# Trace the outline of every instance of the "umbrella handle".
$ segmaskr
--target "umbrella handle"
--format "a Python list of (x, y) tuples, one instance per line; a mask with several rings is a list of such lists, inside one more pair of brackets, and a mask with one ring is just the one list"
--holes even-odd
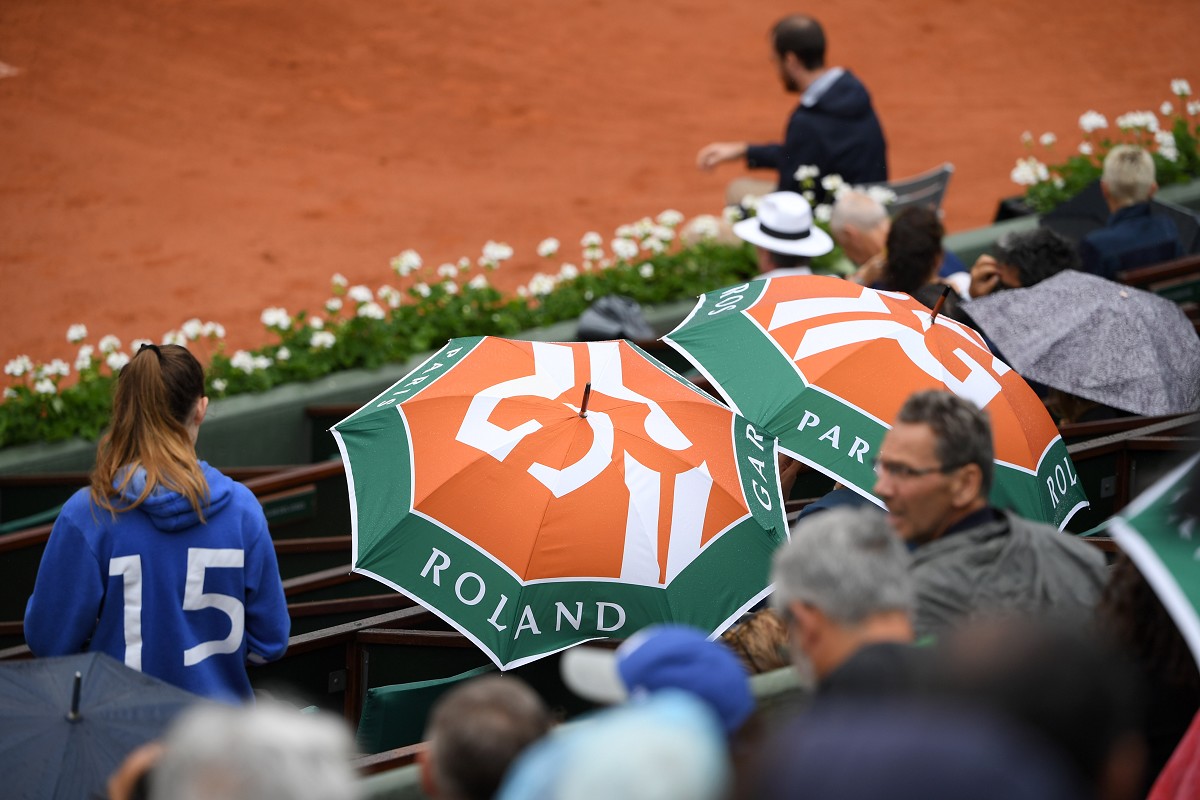
[(943, 306), (952, 288), (949, 284), (944, 286), (941, 294), (934, 307), (930, 319), (930, 324), (933, 325)]
[(81, 717), (79, 710), (82, 677), (80, 672), (77, 671), (74, 676), (74, 681), (73, 694), (71, 708), (67, 716), (68, 721), (78, 721)]
[(587, 408), (591, 392), (591, 382), (587, 382), (585, 385), (584, 394), (581, 403), (579, 414), (580, 418), (586, 418)]

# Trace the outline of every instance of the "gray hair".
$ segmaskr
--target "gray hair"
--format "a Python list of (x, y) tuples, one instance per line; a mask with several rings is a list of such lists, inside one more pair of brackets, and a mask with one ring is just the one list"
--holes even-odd
[(1108, 191), (1110, 197), (1119, 206), (1125, 206), (1146, 201), (1151, 195), (1156, 179), (1155, 165), (1150, 153), (1139, 147), (1128, 145), (1118, 145), (1111, 150), (1104, 159), (1103, 170), (1101, 179)]
[(972, 403), (948, 391), (930, 390), (915, 393), (907, 399), (897, 414), (896, 421), (908, 424), (926, 424), (932, 429), (935, 439), (935, 454), (944, 469), (971, 464), (979, 465), (982, 475), (981, 494), (986, 497), (990, 493), (994, 470), (994, 449), (991, 427), (987, 415)]
[(152, 770), (149, 795), (152, 800), (207, 800), (218, 796), (224, 800), (353, 800), (359, 796), (358, 783), (351, 761), (354, 751), (352, 737), (341, 719), (325, 712), (305, 713), (290, 707), (269, 703), (240, 707), (205, 702), (182, 713), (167, 732), (164, 755)]
[(783, 615), (793, 601), (813, 605), (834, 621), (847, 625), (859, 624), (878, 612), (900, 611), (911, 614), (915, 605), (915, 590), (909, 567), (909, 555), (902, 542), (891, 530), (883, 513), (873, 508), (846, 509), (836, 508), (806, 518), (797, 525), (789, 542), (775, 553), (772, 575), (774, 586), (772, 606)]
[(889, 219), (889, 215), (885, 207), (877, 200), (865, 192), (855, 189), (848, 189), (840, 193), (834, 203), (831, 211), (830, 230), (839, 235), (848, 226), (852, 226), (861, 231), (870, 231)]

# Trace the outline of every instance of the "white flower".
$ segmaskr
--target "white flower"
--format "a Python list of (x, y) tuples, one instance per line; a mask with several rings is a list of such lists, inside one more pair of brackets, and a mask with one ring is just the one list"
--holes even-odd
[(690, 235), (702, 240), (715, 238), (719, 235), (720, 229), (720, 224), (716, 217), (712, 215), (704, 214), (693, 218), (685, 228), (684, 237), (686, 238)]
[(797, 169), (794, 175), (796, 180), (800, 182), (816, 178), (820, 175), (820, 171), (818, 167), (814, 165), (800, 165)]
[(270, 329), (277, 329), (281, 331), (286, 331), (290, 329), (292, 321), (285, 308), (279, 307), (270, 307), (262, 311), (260, 316), (260, 320), (263, 325)]
[(315, 349), (331, 349), (336, 341), (336, 337), (332, 332), (320, 330), (313, 333), (310, 340), (311, 347)]
[(492, 241), (490, 240), (484, 245), (482, 253), (484, 259), (499, 263), (512, 257), (513, 253), (513, 248), (505, 243)]
[(1144, 129), (1150, 132), (1156, 132), (1159, 128), (1157, 116), (1152, 111), (1136, 111), (1129, 112), (1117, 118), (1116, 123), (1121, 130), (1127, 130)]
[(1094, 151), (1093, 147), (1090, 143), (1085, 141), (1080, 143), (1078, 149), (1079, 153), (1083, 155), (1092, 155)]
[(450, 263), (444, 263), (437, 268), (437, 273), (440, 277), (447, 278), (453, 278), (457, 276), (459, 271), (457, 265)]
[(83, 341), (87, 336), (87, 329), (85, 325), (81, 324), (71, 324), (68, 329), (66, 335), (68, 343), (77, 343)]
[(547, 258), (552, 257), (558, 253), (560, 247), (560, 243), (558, 239), (552, 237), (542, 240), (537, 247), (537, 253), (540, 257)]
[(615, 232), (615, 236), (619, 238), (631, 239), (638, 238), (637, 228), (633, 225), (629, 224), (623, 224), (618, 227)]
[(277, 361), (286, 361), (290, 359), (290, 350), (285, 346), (281, 346), (276, 352), (275, 357)]
[(92, 367), (94, 348), (90, 345), (81, 345), (76, 358), (74, 366), (77, 371), (83, 371)]
[(428, 298), (431, 294), (431, 290), (429, 286), (423, 282), (415, 284), (412, 288), (412, 291), (424, 298)]
[(219, 378), (212, 379), (212, 388), (218, 393), (224, 393), (228, 385), (226, 380)]
[(727, 223), (732, 224), (742, 220), (744, 217), (743, 211), (741, 206), (733, 205), (724, 207), (722, 214)]
[(662, 225), (671, 228), (675, 228), (683, 222), (685, 216), (680, 212), (673, 209), (666, 209), (657, 216), (657, 222)]
[(877, 202), (884, 206), (891, 205), (897, 198), (896, 192), (884, 185), (873, 185), (866, 188), (867, 194)]
[(643, 217), (632, 226), (635, 232), (635, 238), (641, 239), (652, 234), (654, 228), (656, 227), (654, 221), (647, 217)]
[(673, 229), (669, 227), (660, 225), (656, 225), (650, 230), (650, 235), (664, 243), (673, 241), (675, 237), (675, 234)]
[(195, 317), (184, 322), (181, 327), (181, 331), (188, 340), (193, 341), (197, 340), (202, 334), (204, 327), (200, 320)]
[(1045, 132), (1038, 138), (1041, 145), (1049, 147), (1057, 142), (1057, 138), (1055, 134), (1051, 132)]
[(115, 351), (108, 354), (106, 359), (106, 363), (110, 370), (115, 373), (118, 372), (129, 363), (130, 357), (122, 351)]
[(3, 397), (6, 399), (11, 399), (16, 398), (19, 394), (16, 390), (11, 387), (6, 387), (3, 392)]
[(385, 319), (386, 313), (382, 307), (373, 301), (369, 301), (360, 304), (357, 310), (358, 317), (380, 320)]
[(214, 337), (218, 339), (224, 339), (226, 332), (224, 327), (219, 323), (210, 321), (203, 324), (201, 334), (206, 337)]
[(14, 377), (19, 377), (33, 370), (33, 363), (29, 356), (25, 355), (21, 355), (7, 362), (5, 369), (5, 373)]
[(1181, 97), (1186, 97), (1191, 95), (1190, 83), (1185, 79), (1173, 79), (1170, 84), (1172, 94)]
[(831, 205), (827, 204), (819, 204), (813, 210), (814, 218), (821, 223), (827, 223), (831, 220), (832, 209)]
[(35, 383), (33, 388), (36, 393), (41, 394), (54, 394), (56, 391), (56, 387), (53, 381), (48, 378), (44, 378), (39, 380)]
[(70, 373), (70, 367), (63, 359), (55, 358), (48, 364), (43, 367), (43, 375), (50, 376), (56, 376), (67, 377)]
[(1200, 114), (1200, 101), (1191, 101), (1187, 103), (1186, 109), (1189, 116), (1194, 116)]
[(621, 260), (628, 261), (636, 256), (639, 251), (639, 245), (630, 239), (613, 239), (610, 246), (614, 255)]
[(667, 249), (667, 245), (660, 239), (652, 237), (648, 237), (642, 241), (641, 246), (643, 250), (655, 253), (662, 253)]
[(307, 318), (308, 326), (314, 330), (322, 330), (325, 324), (323, 320), (319, 317), (314, 316)]
[(272, 364), (272, 359), (265, 355), (257, 355), (252, 358), (255, 370), (267, 370)]
[(328, 314), (335, 314), (342, 309), (343, 305), (342, 299), (338, 297), (332, 297), (325, 301), (325, 308)]
[(1108, 122), (1105, 116), (1094, 110), (1089, 110), (1079, 117), (1079, 126), (1085, 134), (1089, 134), (1097, 130), (1103, 129), (1108, 127)]
[(527, 298), (529, 294), (529, 289), (525, 286), (519, 286), (516, 291), (518, 296), (522, 298)]
[(181, 346), (186, 346), (187, 341), (182, 332), (173, 330), (165, 333), (163, 336), (162, 344), (173, 344)]
[(468, 282), (467, 286), (472, 289), (479, 290), (485, 289), (489, 287), (489, 283), (486, 275), (480, 274), (474, 277)]
[(331, 285), (334, 287), (344, 289), (348, 286), (348, 279), (340, 273), (335, 273), (331, 279)]
[(815, 193), (811, 190), (804, 190), (801, 194), (810, 204), (814, 202), (815, 198)]
[(120, 340), (115, 336), (110, 334), (101, 338), (98, 345), (100, 352), (104, 354), (108, 354), (117, 351), (121, 346)]
[(603, 240), (600, 234), (593, 231), (588, 231), (582, 238), (580, 244), (585, 249), (598, 247), (602, 245)]
[(536, 273), (529, 282), (528, 287), (528, 292), (536, 296), (543, 296), (553, 291), (556, 282), (553, 276), (547, 275), (543, 273)]
[(415, 250), (407, 249), (390, 260), (390, 267), (401, 277), (406, 277), (414, 271), (420, 268), (423, 262), (419, 254)]
[(559, 281), (572, 280), (579, 276), (579, 271), (575, 264), (567, 263), (561, 267), (557, 276)]
[(1024, 186), (1031, 186), (1048, 179), (1049, 175), (1047, 167), (1035, 158), (1031, 156), (1023, 159), (1018, 159), (1010, 175), (1010, 179), (1016, 184)]
[(1031, 144), (1033, 140), (1033, 136), (1031, 131), (1025, 130), (1021, 135), (1021, 141), (1025, 144)]
[(1172, 162), (1177, 161), (1179, 154), (1176, 141), (1173, 134), (1169, 131), (1157, 131), (1155, 136), (1158, 146), (1157, 152), (1166, 160)]
[[(154, 343), (148, 339), (139, 338), (131, 341), (130, 346), (130, 352), (134, 354), (139, 353), (143, 346), (150, 345)], [(164, 342), (165, 344), (169, 342)]]
[(460, 291), (458, 286), (454, 281), (447, 280), (442, 283), (441, 286), (444, 292), (449, 295), (456, 295)]
[(369, 287), (362, 285), (356, 285), (349, 288), (347, 293), (349, 298), (356, 303), (367, 303), (373, 301), (374, 296)]
[(756, 211), (762, 197), (761, 195), (747, 194), (742, 197), (739, 205), (748, 212), (751, 211)]
[(1164, 101), (1160, 108), (1160, 114), (1165, 117), (1166, 116), (1171, 116), (1174, 112), (1174, 108), (1173, 104), (1169, 101)]
[(391, 308), (396, 308), (402, 303), (402, 294), (395, 288), (389, 285), (383, 285), (377, 291), (377, 297)]
[(598, 261), (604, 258), (604, 251), (602, 247), (598, 246), (586, 248), (583, 253), (584, 259), (588, 261)]
[(237, 350), (233, 355), (230, 360), (231, 367), (242, 371), (246, 374), (252, 374), (255, 369), (255, 361), (253, 356), (248, 351), (242, 350)]
[(652, 263), (646, 262), (639, 266), (638, 271), (640, 276), (644, 279), (649, 279), (653, 277), (655, 271)]
[(457, 261), (457, 266), (460, 272), (465, 271), (470, 269), (471, 263), (470, 258), (463, 256)]
[(843, 186), (844, 182), (840, 175), (834, 174), (823, 177), (821, 181), (822, 188), (829, 192), (835, 192)]

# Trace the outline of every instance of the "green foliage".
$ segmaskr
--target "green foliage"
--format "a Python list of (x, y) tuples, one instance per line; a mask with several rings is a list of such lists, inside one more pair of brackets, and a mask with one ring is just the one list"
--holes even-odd
[[(451, 280), (415, 284), (403, 296), (397, 290), (384, 305), (357, 293), (358, 301), (348, 297), (344, 284), (335, 283), (334, 292), (343, 307), (318, 316), (304, 311), (289, 319), (281, 308), (263, 312), (272, 341), (254, 350), (227, 355), (218, 334), (208, 335), (215, 341), (207, 368), (208, 395), (218, 397), (264, 391), (285, 383), (312, 380), (337, 371), (401, 363), (419, 353), (439, 347), (449, 338), (472, 335), (507, 336), (577, 317), (598, 297), (618, 292), (647, 305), (683, 299), (745, 279), (757, 271), (752, 248), (702, 240), (695, 244), (618, 261), (607, 268), (598, 260), (566, 277), (539, 276), (521, 296), (506, 297), (479, 278), (461, 285)], [(9, 362), (6, 371), (12, 378), (0, 408), (0, 447), (73, 438), (96, 439), (109, 419), (113, 384), (123, 356), (115, 352), (115, 370), (103, 359), (107, 352), (79, 371), (74, 384), (58, 386), (70, 369), (60, 361), (52, 372), (22, 357)], [(169, 334), (167, 339), (191, 347), (203, 337), (197, 320), (192, 328)], [(271, 311), (282, 314), (266, 321)]]
[(1101, 176), (1104, 158), (1113, 147), (1123, 144), (1139, 146), (1150, 152), (1155, 164), (1157, 182), (1160, 187), (1200, 179), (1200, 103), (1188, 102), (1190, 87), (1185, 80), (1172, 81), (1173, 101), (1167, 101), (1161, 106), (1162, 119), (1150, 111), (1132, 112), (1117, 118), (1115, 135), (1098, 137), (1095, 132), (1108, 129), (1107, 120), (1095, 111), (1086, 112), (1080, 119), (1082, 139), (1075, 154), (1058, 161), (1053, 161), (1057, 139), (1051, 134), (1043, 135), (1040, 145), (1036, 145), (1028, 132), (1023, 138), (1031, 154), (1019, 160), (1012, 173), (1013, 181), (1025, 187), (1024, 200), (1037, 213), (1046, 213), (1077, 194)]

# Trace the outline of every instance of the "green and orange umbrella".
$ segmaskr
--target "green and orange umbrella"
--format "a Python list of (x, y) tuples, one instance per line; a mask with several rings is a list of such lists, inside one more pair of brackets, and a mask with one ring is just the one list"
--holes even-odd
[(881, 504), (874, 494), (873, 460), (902, 403), (913, 391), (946, 389), (970, 400), (988, 414), (994, 433), (996, 473), (991, 499), (995, 505), (1062, 528), (1087, 501), (1064, 443), (1044, 406), (1025, 381), (990, 351), (980, 335), (969, 327), (937, 315), (905, 294), (873, 290), (842, 279), (822, 276), (796, 276), (754, 281), (703, 294), (689, 316), (664, 339), (702, 372), (733, 410), (779, 438), (780, 449)]
[(344, 459), (351, 498), (354, 569), (414, 598), (471, 638), (502, 668), (511, 668), (592, 638), (625, 637), (652, 622), (690, 623), (716, 635), (768, 592), (771, 554), (788, 537), (776, 470), (776, 441), (628, 342), (545, 343), (474, 337), (452, 340), (417, 369), (332, 428)]

